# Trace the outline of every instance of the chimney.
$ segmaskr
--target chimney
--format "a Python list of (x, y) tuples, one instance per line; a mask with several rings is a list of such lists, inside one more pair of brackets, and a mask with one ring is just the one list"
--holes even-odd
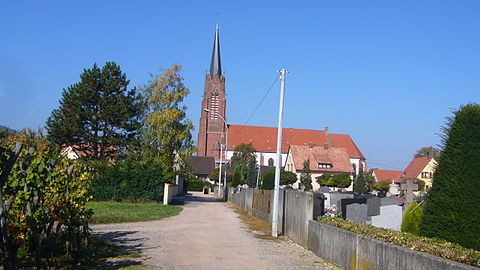
[(329, 147), (329, 145), (328, 144), (324, 144), (324, 148), (326, 151)]
[(329, 132), (329, 128), (327, 127), (326, 126), (324, 131), (328, 133)]
[(314, 143), (310, 142), (308, 144), (309, 148), (312, 148), (316, 145)]

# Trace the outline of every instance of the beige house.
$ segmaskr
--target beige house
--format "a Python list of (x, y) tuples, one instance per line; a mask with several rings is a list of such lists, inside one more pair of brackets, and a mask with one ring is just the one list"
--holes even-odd
[(428, 156), (430, 157), (418, 157), (413, 159), (402, 173), (395, 182), (399, 183), (403, 183), (410, 179), (414, 180), (417, 179), (423, 180), (425, 183), (425, 189), (428, 190), (432, 185), (432, 180), (433, 176), (437, 163), (434, 157)]
[[(284, 169), (288, 171), (294, 172), (297, 176), (298, 179), (303, 171), (303, 165), (305, 160), (310, 160), (310, 169), (312, 177), (312, 185), (314, 190), (319, 189), (320, 186), (315, 179), (325, 173), (332, 174), (347, 173), (352, 175), (354, 172), (354, 166), (353, 166), (346, 148), (340, 148), (330, 147), (326, 143), (324, 147), (296, 145), (290, 145), (288, 152)], [(298, 188), (299, 181), (293, 185), (294, 188)], [(352, 185), (346, 189), (351, 191)]]

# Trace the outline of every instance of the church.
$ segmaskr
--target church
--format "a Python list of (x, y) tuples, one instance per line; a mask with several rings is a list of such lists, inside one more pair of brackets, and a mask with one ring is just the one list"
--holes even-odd
[[(234, 152), (235, 147), (243, 143), (251, 143), (256, 150), (257, 162), (259, 166), (276, 166), (275, 162), (277, 138), (277, 127), (269, 127), (227, 124), (227, 109), (225, 77), (222, 71), (220, 52), (220, 43), (218, 24), (215, 33), (213, 48), (209, 72), (205, 75), (205, 80), (197, 145), (198, 150), (197, 156), (202, 157), (209, 156), (214, 158), (216, 165), (228, 163)], [(281, 166), (285, 167), (290, 146), (297, 146), (329, 148), (341, 148), (345, 150), (351, 164), (351, 172), (356, 175), (361, 170), (367, 170), (365, 158), (350, 136), (345, 134), (334, 134), (329, 132), (328, 128), (321, 130), (283, 128), (281, 155)]]

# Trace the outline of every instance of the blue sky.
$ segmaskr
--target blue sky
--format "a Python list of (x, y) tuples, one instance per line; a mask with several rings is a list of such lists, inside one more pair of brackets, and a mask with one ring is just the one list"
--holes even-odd
[[(185, 82), (192, 92), (186, 100), (188, 116), (197, 127), (199, 118), (204, 76), (209, 66), (215, 26), (219, 22), (223, 69), (226, 73), (228, 122), (234, 124), (244, 124), (277, 75), (276, 69), (288, 68), (284, 122), (284, 127), (320, 129), (328, 126), (331, 132), (349, 134), (367, 158), (370, 167), (389, 169), (403, 169), (418, 148), (440, 143), (439, 134), (447, 116), (451, 116), (451, 110), (470, 102), (479, 102), (480, 89), (480, 0), (436, 1), (323, 1), (186, 1), (0, 1), (0, 124), (17, 129), (26, 127), (35, 128), (43, 126), (52, 109), (56, 108), (63, 89), (78, 81), (82, 71), (96, 63), (102, 65), (107, 61), (117, 62), (135, 87), (146, 83), (150, 74), (177, 63), (183, 65)], [(277, 123), (279, 88), (278, 81), (264, 103), (247, 124), (273, 126)]]

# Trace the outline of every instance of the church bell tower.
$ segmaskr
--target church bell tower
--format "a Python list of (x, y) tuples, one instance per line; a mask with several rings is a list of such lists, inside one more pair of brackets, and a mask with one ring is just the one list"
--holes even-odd
[(220, 158), (220, 144), (225, 144), (225, 125), (224, 120), (226, 121), (225, 77), (222, 73), (220, 54), (219, 31), (218, 25), (217, 24), (215, 34), (210, 69), (205, 78), (204, 92), (202, 101), (200, 122), (197, 146), (198, 146), (198, 151), (197, 156), (213, 156), (218, 162)]

